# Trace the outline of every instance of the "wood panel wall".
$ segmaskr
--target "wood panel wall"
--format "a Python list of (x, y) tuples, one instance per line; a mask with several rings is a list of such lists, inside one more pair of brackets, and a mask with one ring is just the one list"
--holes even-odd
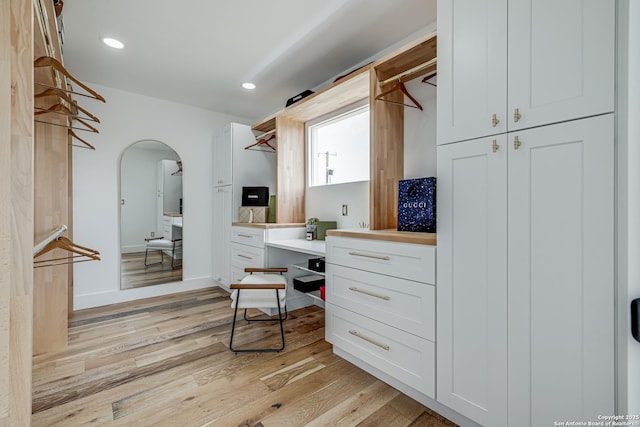
[(276, 184), (277, 190), (276, 201), (277, 205), (276, 214), (276, 223), (305, 223), (305, 193), (306, 189), (305, 172), (305, 150), (304, 123), (293, 119), (277, 116), (276, 120), (277, 138), (277, 175)]
[[(68, 230), (64, 235), (72, 239), (71, 214), (71, 154), (66, 126), (70, 123), (66, 116), (51, 113), (36, 116), (34, 132), (34, 227), (33, 244), (41, 241), (62, 224), (67, 225)], [(65, 349), (68, 342), (68, 327), (67, 322), (70, 310), (72, 273), (71, 264), (67, 264), (33, 269), (34, 298), (33, 353), (38, 354)], [(51, 1), (44, 1), (37, 4), (42, 7), (42, 18), (49, 34), (43, 38), (41, 22), (36, 18), (34, 26), (34, 49), (33, 58), (49, 55), (63, 62), (56, 30), (55, 15)], [(52, 67), (36, 68), (33, 77), (34, 81), (56, 86), (56, 78)], [(35, 99), (35, 107), (47, 109), (59, 102), (58, 98), (54, 96)], [(38, 261), (68, 256), (67, 251), (55, 250), (39, 257)], [(36, 85), (36, 90), (39, 92), (45, 89)], [(41, 121), (51, 123), (44, 125)]]
[(0, 177), (0, 290), (0, 426), (30, 426), (31, 408), (31, 374), (33, 291), (32, 261), (33, 237), (33, 53), (33, 2), (18, 0), (1, 0), (0, 5)]

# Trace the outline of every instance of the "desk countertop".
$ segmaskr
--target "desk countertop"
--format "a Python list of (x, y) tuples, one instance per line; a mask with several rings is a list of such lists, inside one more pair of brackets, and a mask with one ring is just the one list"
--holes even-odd
[(287, 228), (294, 228), (305, 227), (306, 223), (249, 223), (233, 222), (232, 225), (235, 226), (257, 228), (264, 229)]
[(292, 239), (290, 240), (283, 240), (266, 242), (266, 246), (271, 247), (318, 256), (325, 256), (325, 240), (314, 240), (310, 241), (303, 239)]
[(398, 231), (393, 229), (381, 230), (351, 229), (340, 229), (336, 230), (327, 230), (327, 236), (334, 236), (367, 239), (419, 244), (435, 246), (437, 245), (437, 237), (436, 233)]

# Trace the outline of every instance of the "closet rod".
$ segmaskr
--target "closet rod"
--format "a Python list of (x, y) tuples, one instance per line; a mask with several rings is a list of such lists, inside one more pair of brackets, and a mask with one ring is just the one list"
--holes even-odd
[(274, 129), (259, 135), (254, 137), (257, 140), (264, 139), (265, 137), (270, 135), (276, 132), (276, 129)]
[(34, 246), (33, 251), (34, 256), (40, 252), (49, 243), (58, 238), (68, 229), (66, 225), (61, 225), (42, 241)]
[(402, 79), (408, 76), (424, 70), (436, 64), (437, 64), (437, 57), (436, 57), (424, 63), (398, 74), (394, 76), (379, 82), (379, 86), (383, 86), (389, 83), (398, 81), (402, 81)]

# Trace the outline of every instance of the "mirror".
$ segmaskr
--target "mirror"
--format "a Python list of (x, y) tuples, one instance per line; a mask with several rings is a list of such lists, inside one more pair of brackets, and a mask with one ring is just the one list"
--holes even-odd
[(134, 143), (123, 152), (120, 163), (120, 218), (121, 290), (130, 289), (182, 280), (182, 162), (177, 153), (167, 145), (159, 141), (145, 140)]

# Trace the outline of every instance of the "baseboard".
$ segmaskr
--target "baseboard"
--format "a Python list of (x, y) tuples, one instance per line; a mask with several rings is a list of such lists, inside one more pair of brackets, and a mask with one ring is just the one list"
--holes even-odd
[(218, 285), (210, 276), (204, 277), (187, 279), (182, 281), (124, 290), (118, 290), (74, 296), (74, 309), (78, 310), (131, 301), (146, 298), (194, 290), (217, 287)]

